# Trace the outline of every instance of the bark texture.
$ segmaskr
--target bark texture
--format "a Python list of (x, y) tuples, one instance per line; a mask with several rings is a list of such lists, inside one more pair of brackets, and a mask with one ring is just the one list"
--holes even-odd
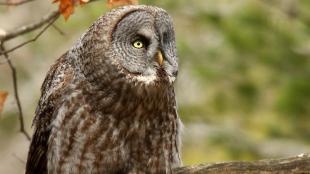
[(310, 154), (303, 154), (293, 157), (277, 159), (269, 159), (256, 161), (246, 162), (239, 161), (231, 162), (226, 162), (207, 164), (202, 164), (190, 166), (187, 166), (175, 169), (174, 172), (176, 174), (310, 174)]

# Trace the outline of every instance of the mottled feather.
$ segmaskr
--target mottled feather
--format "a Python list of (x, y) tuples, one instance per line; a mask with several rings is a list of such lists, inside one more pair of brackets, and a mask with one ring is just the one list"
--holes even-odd
[[(49, 71), (42, 86), (41, 95), (34, 121), (35, 130), (30, 147), (27, 163), (26, 174), (74, 174), (78, 173), (89, 174), (113, 173), (132, 174), (154, 174), (163, 173), (172, 174), (172, 168), (181, 166), (180, 151), (180, 134), (181, 122), (177, 114), (175, 95), (173, 86), (178, 70), (174, 31), (171, 18), (163, 9), (149, 6), (126, 6), (114, 10), (99, 18), (66, 54), (59, 58)], [(137, 40), (142, 41), (145, 46), (141, 49), (134, 48), (132, 43)], [(157, 55), (163, 55), (163, 62), (158, 62)]]

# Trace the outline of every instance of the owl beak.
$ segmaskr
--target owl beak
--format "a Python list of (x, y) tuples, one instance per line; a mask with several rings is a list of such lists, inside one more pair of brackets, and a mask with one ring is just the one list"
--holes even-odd
[(160, 65), (164, 64), (163, 63), (163, 56), (160, 50), (158, 50), (156, 56), (156, 60), (159, 64)]

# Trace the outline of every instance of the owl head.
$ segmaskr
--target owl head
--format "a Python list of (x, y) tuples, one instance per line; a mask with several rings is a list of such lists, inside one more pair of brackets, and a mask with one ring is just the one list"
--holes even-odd
[(178, 68), (178, 60), (176, 52), (175, 34), (171, 17), (163, 9), (150, 6), (136, 5), (122, 7), (111, 11), (98, 19), (81, 38), (75, 46), (71, 49), (71, 53), (76, 61), (76, 66), (81, 73), (89, 80), (97, 83), (123, 79), (129, 83), (149, 85), (160, 83), (172, 84), (177, 76)]

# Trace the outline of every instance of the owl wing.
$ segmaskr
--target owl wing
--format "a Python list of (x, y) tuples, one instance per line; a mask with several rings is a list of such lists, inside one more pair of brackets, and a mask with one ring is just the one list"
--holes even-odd
[(50, 134), (50, 124), (54, 119), (53, 114), (61, 97), (63, 90), (69, 83), (72, 78), (72, 69), (66, 58), (67, 54), (63, 54), (50, 69), (42, 85), (41, 90), (41, 96), (35, 113), (35, 117), (33, 123), (35, 129), (29, 149), (26, 167), (26, 174), (47, 174), (47, 157), (48, 141)]

